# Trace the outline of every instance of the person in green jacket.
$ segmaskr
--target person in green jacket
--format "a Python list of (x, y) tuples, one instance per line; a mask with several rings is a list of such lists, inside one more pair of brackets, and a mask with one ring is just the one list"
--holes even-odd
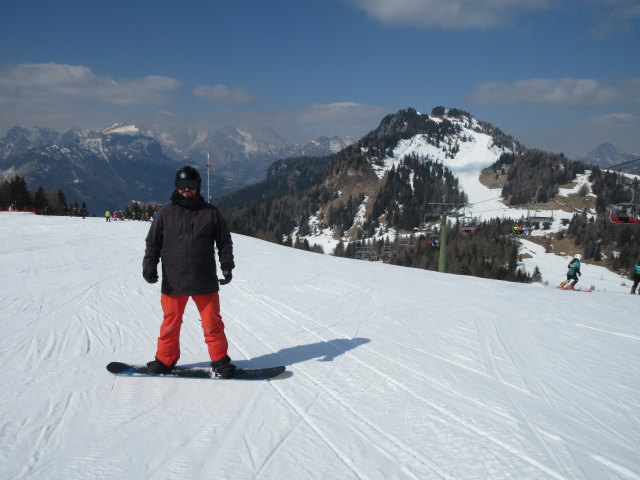
[(633, 278), (634, 282), (630, 293), (635, 295), (639, 282), (640, 284), (640, 259), (633, 267)]
[(567, 279), (560, 284), (558, 288), (565, 288), (566, 285), (569, 284), (566, 288), (570, 290), (573, 290), (578, 281), (578, 277), (582, 275), (580, 270), (581, 264), (580, 265), (581, 255), (577, 253), (568, 265)]

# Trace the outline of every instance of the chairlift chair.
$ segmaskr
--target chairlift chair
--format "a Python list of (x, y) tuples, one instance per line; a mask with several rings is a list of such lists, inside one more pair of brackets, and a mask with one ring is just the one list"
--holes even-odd
[(404, 250), (408, 253), (416, 253), (416, 243), (415, 238), (411, 235), (407, 235), (405, 236), (398, 236), (398, 245), (400, 250)]
[(637, 206), (632, 203), (623, 203), (619, 204), (615, 204), (610, 206), (609, 218), (612, 223), (625, 224), (631, 224), (640, 223), (640, 220), (637, 215)]
[(370, 249), (367, 247), (358, 247), (356, 250), (356, 258), (362, 260), (369, 260), (370, 258)]
[(635, 201), (635, 189), (631, 188), (631, 199), (629, 202), (610, 205), (609, 218), (612, 223), (620, 223), (624, 224), (635, 223), (640, 223), (640, 219), (638, 219), (638, 206)]
[(549, 209), (547, 204), (540, 201), (539, 198), (539, 193), (542, 186), (539, 186), (536, 191), (535, 195), (533, 199), (533, 214), (530, 210), (528, 211), (527, 222), (531, 225), (536, 224), (540, 225), (541, 224), (553, 222), (553, 211)]
[(471, 216), (464, 216), (460, 218), (460, 222), (459, 231), (464, 234), (475, 234), (477, 230), (477, 224), (476, 219)]

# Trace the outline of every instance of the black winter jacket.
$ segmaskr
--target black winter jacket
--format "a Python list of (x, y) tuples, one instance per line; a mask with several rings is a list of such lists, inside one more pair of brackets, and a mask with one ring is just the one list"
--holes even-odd
[(233, 246), (229, 230), (219, 210), (206, 202), (200, 197), (186, 201), (175, 191), (171, 203), (162, 207), (150, 228), (146, 240), (146, 247), (143, 263), (143, 271), (156, 270), (159, 260), (162, 260), (162, 285), (161, 290), (164, 295), (189, 296), (213, 293), (219, 290), (215, 258), (215, 247), (217, 247), (221, 270), (230, 270), (234, 268)]

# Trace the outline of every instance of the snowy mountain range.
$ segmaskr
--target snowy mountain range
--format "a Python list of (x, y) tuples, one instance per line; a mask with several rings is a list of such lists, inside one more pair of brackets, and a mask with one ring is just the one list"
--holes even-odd
[[(62, 188), (69, 200), (85, 201), (94, 214), (106, 209), (121, 208), (132, 200), (165, 203), (175, 169), (187, 163), (198, 165), (203, 175), (210, 164), (210, 191), (214, 200), (263, 181), (274, 161), (302, 156), (319, 157), (319, 165), (331, 155), (338, 156), (325, 180), (325, 186), (333, 188), (336, 196), (345, 199), (356, 194), (365, 196), (359, 202), (365, 214), (371, 215), (384, 175), (405, 163), (402, 159), (416, 155), (445, 166), (461, 180), (464, 176), (478, 178), (480, 171), (506, 152), (513, 152), (523, 148), (518, 142), (491, 125), (455, 108), (436, 107), (430, 115), (408, 115), (410, 108), (384, 118), (378, 128), (356, 142), (338, 137), (321, 137), (304, 145), (287, 141), (270, 129), (242, 129), (230, 126), (214, 130), (197, 130), (170, 123), (141, 127), (120, 123), (101, 130), (73, 129), (63, 134), (41, 127), (15, 126), (0, 141), (0, 179), (20, 174), (34, 190), (39, 184), (49, 189)], [(584, 158), (604, 167), (627, 161), (631, 156), (617, 152), (606, 143)], [(468, 186), (463, 188), (467, 198), (471, 192)], [(426, 205), (414, 206), (424, 213)], [(354, 223), (343, 227), (350, 229), (358, 226)], [(383, 216), (378, 223), (388, 223)], [(383, 208), (391, 211), (389, 204)]]
[(303, 146), (288, 142), (269, 130), (249, 131), (230, 126), (213, 131), (163, 131), (119, 123), (104, 129), (87, 129), (75, 128), (63, 134), (44, 127), (18, 125), (12, 128), (0, 142), (0, 179), (21, 175), (33, 189), (41, 185), (48, 189), (61, 188), (70, 200), (86, 202), (92, 212), (96, 213), (108, 209), (123, 208), (132, 200), (164, 203), (169, 195), (172, 179), (176, 169), (185, 164), (199, 165), (204, 178), (207, 163), (211, 165), (211, 190), (215, 196), (220, 196), (256, 182), (264, 178), (267, 169), (274, 160), (299, 155), (326, 155), (346, 146), (346, 139), (322, 137)]
[(0, 142), (0, 176), (5, 179), (18, 175), (26, 179), (33, 190), (39, 185), (51, 190), (61, 188), (69, 201), (86, 202), (91, 213), (100, 213), (107, 209), (124, 208), (131, 200), (160, 201), (169, 195), (177, 163), (163, 154), (161, 144), (154, 139), (142, 134), (136, 127), (117, 124), (102, 130), (73, 129), (61, 135), (46, 128), (19, 126), (12, 128)]

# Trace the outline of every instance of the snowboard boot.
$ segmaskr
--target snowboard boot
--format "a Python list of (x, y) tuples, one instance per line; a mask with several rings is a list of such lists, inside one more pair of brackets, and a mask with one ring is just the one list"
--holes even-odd
[(574, 285), (576, 284), (571, 283), (573, 284), (570, 284), (567, 288), (567, 290), (574, 290)]
[(168, 366), (156, 358), (152, 361), (147, 363), (148, 371), (149, 375), (161, 375), (170, 373), (173, 369), (173, 366)]
[(235, 365), (232, 364), (229, 356), (228, 355), (217, 361), (211, 361), (211, 367), (214, 374), (217, 377), (225, 379), (233, 378), (235, 375)]

